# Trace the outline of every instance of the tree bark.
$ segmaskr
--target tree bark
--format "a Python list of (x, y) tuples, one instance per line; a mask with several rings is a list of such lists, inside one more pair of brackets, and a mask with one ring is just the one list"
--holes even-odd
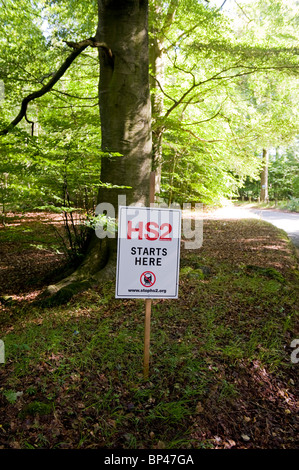
[(151, 129), (151, 108), (149, 88), (148, 63), (148, 36), (147, 21), (148, 5), (146, 0), (99, 0), (99, 23), (96, 37), (98, 41), (106, 43), (113, 53), (113, 63), (107, 56), (106, 52), (101, 49), (99, 53), (100, 57), (100, 71), (99, 94), (102, 138), (102, 150), (109, 152), (119, 152), (122, 156), (102, 159), (101, 182), (120, 186), (125, 185), (132, 189), (108, 189), (100, 186), (99, 195), (99, 202), (108, 202), (114, 206), (117, 212), (119, 194), (126, 195), (127, 204), (149, 204), (149, 177), (151, 169), (151, 154), (152, 150)]

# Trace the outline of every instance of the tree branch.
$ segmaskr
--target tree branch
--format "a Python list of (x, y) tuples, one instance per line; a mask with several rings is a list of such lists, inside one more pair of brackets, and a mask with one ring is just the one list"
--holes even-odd
[(184, 131), (188, 133), (196, 139), (202, 142), (208, 143), (223, 142), (223, 139), (208, 140), (204, 139), (203, 139), (199, 137), (190, 130), (188, 129), (180, 128)]
[(154, 79), (157, 83), (160, 89), (164, 96), (165, 96), (171, 100), (175, 103), (176, 103), (176, 100), (169, 95), (164, 91), (162, 86), (160, 82), (154, 75), (150, 74), (150, 77)]
[(224, 76), (218, 77), (223, 73), (229, 71), (236, 68), (240, 68), (237, 66), (233, 66), (235, 67), (230, 67), (227, 69), (222, 70), (214, 75), (205, 80), (198, 83), (195, 82), (195, 78), (193, 74), (190, 72), (193, 77), (193, 83), (187, 91), (183, 93), (183, 94), (180, 99), (175, 102), (166, 112), (164, 117), (167, 118), (172, 111), (183, 102), (186, 97), (193, 89), (202, 85), (210, 81), (215, 80), (224, 79), (228, 77), (222, 77)]
[(82, 97), (70, 94), (66, 92), (52, 88), (52, 92), (58, 93), (71, 98), (82, 100), (94, 100), (98, 99), (98, 96), (92, 97)]
[(86, 48), (88, 46), (104, 49), (107, 54), (110, 58), (111, 59), (113, 59), (113, 54), (111, 50), (107, 45), (106, 43), (96, 41), (95, 38), (88, 38), (88, 39), (78, 42), (68, 41), (64, 41), (68, 46), (74, 48), (76, 51), (76, 49), (80, 49), (82, 47)]
[[(271, 66), (265, 67), (245, 66), (238, 64), (221, 71), (203, 81), (195, 83), (193, 79), (193, 83), (182, 95), (165, 113), (164, 118), (165, 119), (170, 115), (173, 110), (183, 103), (185, 99), (194, 89), (212, 81), (217, 81), (221, 80), (225, 81), (233, 80), (240, 77), (253, 74), (259, 72), (264, 72), (278, 70), (284, 72), (291, 70), (298, 72), (298, 66)], [(220, 74), (235, 70), (233, 69), (242, 70), (232, 75), (226, 75), (224, 76)], [(192, 74), (191, 72), (186, 72)]]
[(221, 111), (221, 106), (219, 110), (218, 110), (216, 114), (215, 114), (211, 117), (200, 121), (189, 123), (183, 123), (184, 126), (190, 126), (197, 125), (203, 123), (208, 122), (214, 119), (219, 115)]
[[(184, 31), (177, 37), (176, 44), (178, 44), (181, 39), (185, 36), (187, 36), (193, 31), (204, 23), (204, 21), (201, 21), (193, 26), (189, 29)], [(166, 50), (167, 51), (174, 47), (174, 44), (169, 44), (171, 45), (167, 47)]]
[(239, 6), (239, 3), (235, 0), (235, 2), (238, 7), (242, 12), (247, 19), (249, 20), (248, 23), (248, 24), (254, 20), (250, 18), (249, 18), (244, 9), (240, 4)]
[(216, 11), (217, 12), (221, 10), (225, 4), (227, 0), (224, 0), (222, 4)]
[(25, 112), (25, 116), (24, 116), (26, 121), (30, 124), (31, 124), (31, 136), (35, 135), (34, 134), (34, 123), (35, 125), (34, 121), (29, 120), (26, 113)]
[(91, 108), (99, 105), (99, 102), (96, 103), (91, 105), (75, 105), (59, 106), (52, 106), (52, 109), (65, 109), (80, 108)]
[(168, 9), (163, 26), (162, 27), (161, 32), (163, 35), (167, 34), (174, 20), (174, 18), (179, 1), (177, 0), (171, 0)]
[(114, 58), (111, 51), (106, 44), (96, 42), (93, 37), (78, 43), (70, 42), (65, 42), (74, 49), (72, 53), (68, 56), (64, 62), (57, 71), (53, 75), (49, 81), (40, 89), (32, 93), (25, 97), (22, 101), (21, 108), (18, 114), (12, 122), (4, 129), (0, 131), (0, 135), (5, 135), (9, 133), (26, 115), (28, 104), (32, 101), (44, 95), (51, 90), (68, 69), (73, 62), (80, 54), (83, 51), (89, 46), (96, 47), (100, 47), (104, 48), (111, 59)]

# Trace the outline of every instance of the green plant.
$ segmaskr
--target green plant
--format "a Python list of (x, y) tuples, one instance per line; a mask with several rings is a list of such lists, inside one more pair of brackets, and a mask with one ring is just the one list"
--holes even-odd
[(15, 403), (19, 397), (23, 395), (23, 392), (14, 392), (16, 391), (9, 389), (11, 390), (5, 390), (3, 393), (3, 394), (9, 403)]
[(20, 413), (20, 417), (24, 417), (27, 415), (34, 415), (38, 414), (42, 416), (43, 415), (47, 415), (52, 413), (54, 408), (54, 404), (53, 403), (49, 403), (41, 402), (36, 400), (30, 403), (24, 407)]

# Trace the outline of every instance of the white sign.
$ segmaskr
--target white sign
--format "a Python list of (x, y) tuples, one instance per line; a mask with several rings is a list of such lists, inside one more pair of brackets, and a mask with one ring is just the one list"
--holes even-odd
[(181, 209), (168, 209), (119, 206), (118, 219), (118, 243), (116, 285), (116, 298), (178, 298), (178, 293), (180, 248), (181, 228)]

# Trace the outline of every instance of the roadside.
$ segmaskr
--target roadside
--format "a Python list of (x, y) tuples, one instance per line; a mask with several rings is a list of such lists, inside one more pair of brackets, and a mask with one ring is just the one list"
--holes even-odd
[(237, 220), (250, 218), (263, 220), (272, 224), (278, 228), (285, 231), (292, 241), (297, 249), (299, 248), (299, 212), (282, 211), (278, 209), (257, 208), (255, 204), (229, 204), (224, 207), (215, 210), (207, 214), (207, 217), (213, 219), (230, 219)]
[(249, 212), (257, 216), (261, 219), (272, 224), (286, 232), (294, 244), (297, 249), (299, 248), (299, 213), (287, 212), (283, 212), (278, 210), (256, 209), (249, 209)]
[(269, 201), (268, 203), (264, 202), (260, 202), (254, 201), (255, 202), (243, 201), (239, 200), (233, 202), (236, 206), (240, 206), (245, 208), (260, 209), (273, 210), (277, 210), (282, 212), (299, 213), (299, 198), (293, 198), (290, 200), (280, 201), (274, 202), (276, 201)]

